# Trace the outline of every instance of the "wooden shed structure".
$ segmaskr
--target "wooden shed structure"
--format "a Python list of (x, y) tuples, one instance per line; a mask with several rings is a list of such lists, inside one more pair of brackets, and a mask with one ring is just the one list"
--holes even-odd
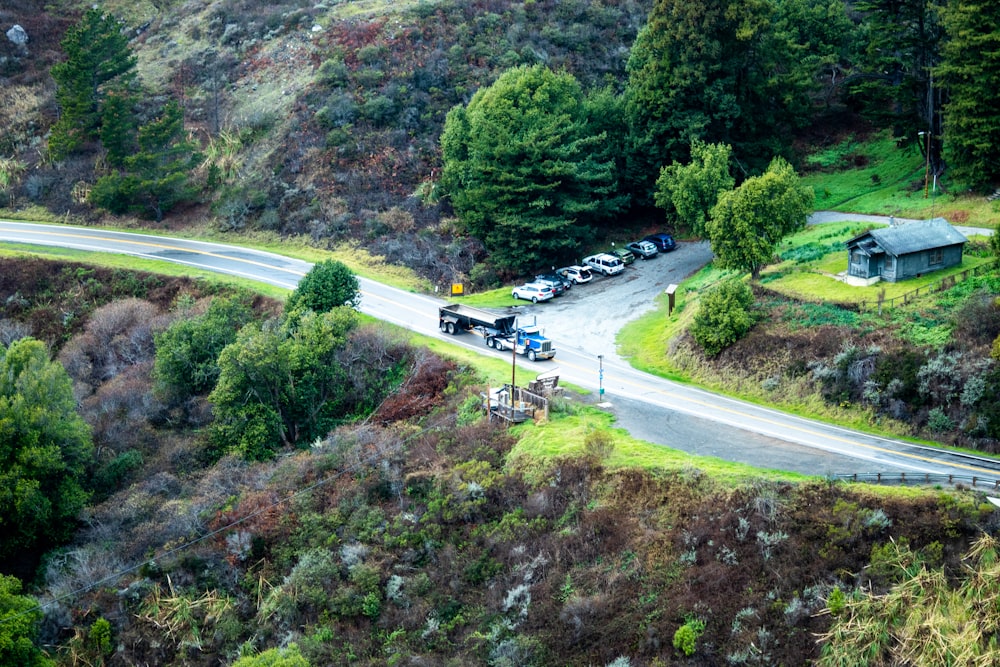
[(846, 242), (849, 258), (847, 277), (872, 283), (880, 279), (890, 282), (896, 282), (945, 268), (961, 264), (966, 237), (941, 217), (930, 220), (906, 222), (868, 231)]

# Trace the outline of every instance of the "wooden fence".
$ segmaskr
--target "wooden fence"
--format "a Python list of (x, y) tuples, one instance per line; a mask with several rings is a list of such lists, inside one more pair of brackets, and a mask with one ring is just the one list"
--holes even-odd
[(999, 262), (994, 261), (954, 274), (945, 277), (934, 283), (920, 287), (896, 297), (871, 301), (863, 301), (856, 304), (838, 304), (850, 309), (854, 305), (859, 312), (876, 312), (880, 313), (885, 309), (890, 309), (898, 305), (908, 303), (922, 296), (945, 291), (969, 278), (987, 273), (996, 269)]

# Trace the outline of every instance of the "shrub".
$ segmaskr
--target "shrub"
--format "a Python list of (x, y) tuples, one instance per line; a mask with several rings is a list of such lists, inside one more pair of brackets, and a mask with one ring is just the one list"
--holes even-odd
[(611, 432), (605, 429), (596, 429), (588, 432), (585, 436), (583, 446), (584, 452), (587, 457), (599, 461), (606, 460), (614, 451), (615, 446), (614, 437)]
[(936, 433), (948, 432), (954, 428), (954, 422), (941, 407), (935, 407), (928, 412), (927, 428)]
[(308, 660), (302, 656), (296, 644), (291, 644), (287, 647), (270, 649), (257, 655), (242, 657), (235, 662), (232, 667), (310, 667)]
[(701, 619), (689, 618), (686, 622), (675, 631), (673, 638), (673, 646), (687, 656), (693, 655), (696, 649), (696, 645), (697, 641), (703, 633), (705, 628), (705, 623)]
[(728, 280), (721, 283), (706, 293), (702, 298), (700, 307), (690, 331), (693, 337), (709, 356), (715, 356), (747, 334), (755, 322), (753, 311), (754, 298), (751, 288), (745, 283), (735, 280)]
[(846, 597), (843, 591), (839, 587), (835, 587), (830, 593), (827, 599), (827, 606), (830, 612), (834, 616), (836, 616), (843, 612), (846, 606)]
[(317, 313), (324, 313), (341, 306), (356, 307), (360, 300), (359, 282), (347, 266), (335, 260), (326, 260), (316, 264), (299, 283), (297, 288), (286, 301), (285, 312), (290, 313), (297, 309), (313, 310)]

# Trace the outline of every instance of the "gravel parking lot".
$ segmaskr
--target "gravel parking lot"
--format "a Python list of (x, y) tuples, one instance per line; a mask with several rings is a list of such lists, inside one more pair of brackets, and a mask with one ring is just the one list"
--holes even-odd
[(597, 274), (590, 283), (575, 286), (564, 294), (547, 302), (517, 307), (519, 311), (527, 316), (536, 315), (539, 326), (562, 347), (570, 346), (594, 355), (603, 354), (606, 359), (622, 361), (616, 352), (615, 337), (624, 324), (654, 307), (656, 297), (664, 292), (670, 283), (679, 283), (711, 260), (712, 254), (708, 242), (681, 242), (675, 251), (659, 255), (649, 260), (637, 260), (620, 275), (607, 277)]

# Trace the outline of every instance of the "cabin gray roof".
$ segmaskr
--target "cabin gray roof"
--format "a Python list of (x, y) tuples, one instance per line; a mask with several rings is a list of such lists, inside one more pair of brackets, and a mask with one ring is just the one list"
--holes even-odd
[(967, 243), (967, 238), (944, 219), (938, 218), (930, 220), (910, 222), (895, 226), (871, 230), (847, 242), (848, 247), (859, 245), (864, 238), (870, 236), (879, 246), (892, 255), (899, 256), (930, 249)]

